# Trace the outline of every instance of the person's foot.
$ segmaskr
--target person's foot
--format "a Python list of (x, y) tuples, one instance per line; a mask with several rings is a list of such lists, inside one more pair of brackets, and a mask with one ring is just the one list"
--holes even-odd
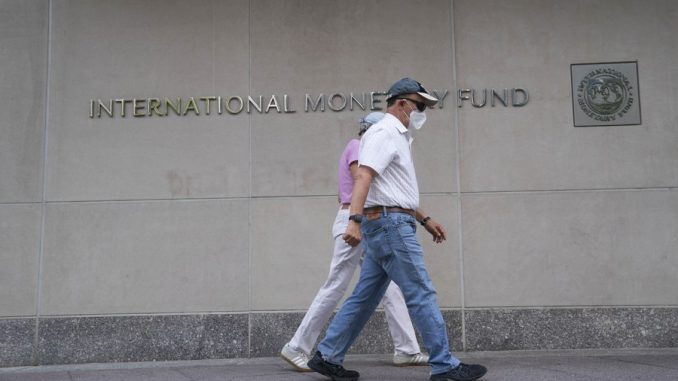
[(323, 359), (319, 351), (318, 351), (308, 363), (308, 367), (314, 371), (331, 378), (334, 381), (357, 381), (360, 375), (359, 372), (345, 369), (343, 366), (330, 363)]
[(487, 373), (487, 368), (481, 365), (473, 364), (467, 364), (461, 363), (455, 368), (451, 369), (445, 373), (431, 375), (430, 380), (432, 381), (441, 380), (468, 381), (472, 381), (480, 378)]
[(393, 358), (393, 362), (394, 366), (404, 367), (407, 366), (419, 366), (428, 365), (429, 356), (421, 353), (411, 354), (406, 354), (396, 353)]
[(297, 371), (304, 372), (308, 372), (313, 371), (308, 367), (309, 357), (305, 353), (293, 349), (289, 346), (288, 342), (282, 349), (280, 353), (280, 357), (282, 358), (294, 367)]

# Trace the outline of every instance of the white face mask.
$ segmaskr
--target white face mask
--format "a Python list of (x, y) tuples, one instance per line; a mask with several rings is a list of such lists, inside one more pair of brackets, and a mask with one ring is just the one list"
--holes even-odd
[(425, 113), (426, 112), (420, 112), (413, 108), (408, 117), (409, 118), (408, 129), (414, 128), (413, 129), (417, 130), (421, 129), (421, 128), (426, 121), (427, 117)]
[(409, 121), (408, 128), (413, 128), (416, 130), (420, 130), (423, 125), (426, 121), (427, 117), (425, 113), (415, 110), (410, 113), (409, 117)]

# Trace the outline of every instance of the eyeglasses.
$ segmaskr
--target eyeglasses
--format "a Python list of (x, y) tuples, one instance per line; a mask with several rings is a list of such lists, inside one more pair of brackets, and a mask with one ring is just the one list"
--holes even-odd
[(410, 101), (414, 103), (416, 107), (419, 112), (424, 112), (425, 108), (426, 110), (426, 105), (422, 102), (416, 101), (409, 98), (404, 97), (398, 99), (402, 99)]

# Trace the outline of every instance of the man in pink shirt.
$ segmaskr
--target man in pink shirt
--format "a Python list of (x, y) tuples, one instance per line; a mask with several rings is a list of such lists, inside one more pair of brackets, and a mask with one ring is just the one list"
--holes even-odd
[[(348, 224), (349, 210), (354, 182), (354, 176), (358, 166), (360, 139), (352, 139), (345, 148), (339, 160), (338, 182), (339, 186), (339, 209), (333, 225), (334, 251), (329, 273), (327, 280), (318, 292), (298, 329), (292, 339), (282, 348), (280, 356), (300, 371), (311, 371), (308, 366), (309, 356), (322, 329), (326, 324), (343, 296), (363, 255), (363, 250), (361, 246), (352, 247), (343, 240), (342, 235), (346, 230)], [(385, 310), (388, 326), (395, 346), (394, 366), (428, 365), (428, 356), (421, 353), (401, 290), (392, 281), (387, 289), (382, 301)], [(378, 112), (373, 112), (360, 120), (360, 137), (372, 125), (383, 118), (385, 114)]]

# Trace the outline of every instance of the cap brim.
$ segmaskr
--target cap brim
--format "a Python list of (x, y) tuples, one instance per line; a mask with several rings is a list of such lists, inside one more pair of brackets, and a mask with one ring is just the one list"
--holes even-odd
[(438, 101), (438, 99), (431, 95), (427, 93), (423, 92), (417, 92), (417, 94), (421, 96), (423, 99), (425, 104), (429, 107), (433, 107)]

